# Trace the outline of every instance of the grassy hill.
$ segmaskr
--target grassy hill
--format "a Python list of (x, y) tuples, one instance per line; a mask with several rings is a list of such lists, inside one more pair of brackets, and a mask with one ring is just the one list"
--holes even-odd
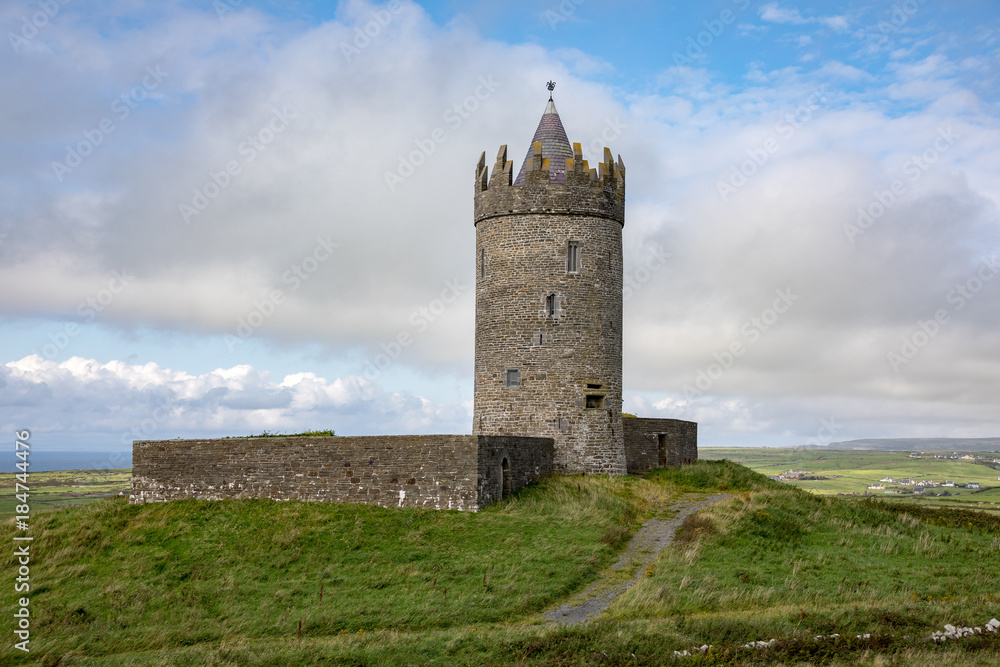
[[(990, 456), (978, 463), (968, 460), (934, 457), (933, 452), (914, 459), (904, 452), (781, 448), (703, 448), (699, 453), (705, 459), (727, 459), (747, 466), (764, 475), (777, 475), (793, 470), (809, 472), (809, 477), (802, 479), (788, 479), (785, 483), (818, 494), (870, 494), (885, 496), (885, 491), (868, 491), (868, 486), (884, 478), (944, 481), (951, 480), (959, 484), (976, 481), (983, 488), (975, 490), (958, 487), (929, 487), (922, 496), (892, 496), (891, 501), (934, 506), (974, 509), (993, 512), (1000, 516), (1000, 472)], [(886, 484), (888, 490), (911, 492), (914, 487), (896, 484)]]
[[(994, 563), (1000, 562), (1000, 519), (980, 513), (851, 502), (815, 496), (769, 480), (741, 466), (722, 461), (657, 472), (645, 478), (553, 477), (477, 514), (311, 503), (258, 501), (178, 502), (133, 507), (118, 497), (37, 514), (32, 521), (32, 653), (25, 656), (7, 644), (0, 649), (0, 664), (75, 665), (372, 665), (441, 664), (652, 665), (672, 662), (674, 651), (712, 643), (713, 650), (677, 664), (1000, 664), (1000, 637), (981, 636), (937, 646), (925, 638), (945, 624), (981, 625), (1000, 614), (1000, 591)], [(644, 516), (683, 493), (729, 490), (733, 497), (684, 522), (676, 541), (599, 623), (563, 629), (543, 621), (539, 613), (601, 574)], [(778, 638), (767, 650), (750, 652), (742, 643)], [(0, 537), (11, 543), (13, 524), (0, 525)], [(812, 637), (835, 633), (843, 638), (816, 642)], [(17, 563), (8, 555), (3, 567), (14, 573)], [(13, 607), (12, 591), (3, 604)]]

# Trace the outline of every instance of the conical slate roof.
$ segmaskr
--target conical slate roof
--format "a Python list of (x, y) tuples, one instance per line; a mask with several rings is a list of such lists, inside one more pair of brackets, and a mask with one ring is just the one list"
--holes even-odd
[(572, 147), (569, 141), (554, 103), (550, 98), (535, 132), (524, 161), (514, 182), (515, 185), (523, 185), (525, 181), (525, 173), (533, 155), (533, 147), (536, 142), (542, 142), (542, 159), (550, 159), (550, 172), (549, 183), (566, 184), (566, 159), (574, 157)]

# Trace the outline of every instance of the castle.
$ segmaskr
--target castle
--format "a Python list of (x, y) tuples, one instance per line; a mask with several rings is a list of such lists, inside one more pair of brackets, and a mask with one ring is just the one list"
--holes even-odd
[(680, 420), (622, 417), (623, 230), (625, 213), (625, 165), (605, 147), (603, 160), (591, 169), (579, 144), (570, 144), (553, 100), (549, 82), (550, 97), (517, 177), (502, 145), (491, 174), (482, 153), (475, 170), (476, 283), (475, 388), (473, 435), (289, 437), (134, 441), (131, 503), (187, 498), (257, 497), (476, 510), (549, 473), (623, 474), (689, 462), (697, 459), (697, 424)]
[(483, 153), (476, 168), (475, 213), (477, 256), (474, 433), (544, 434), (555, 438), (554, 470), (571, 473), (625, 474), (626, 464), (622, 423), (622, 231), (624, 223), (625, 169), (620, 157), (616, 164), (606, 148), (604, 161), (591, 171), (579, 144), (571, 147), (551, 97), (515, 180), (503, 145), (490, 178)]

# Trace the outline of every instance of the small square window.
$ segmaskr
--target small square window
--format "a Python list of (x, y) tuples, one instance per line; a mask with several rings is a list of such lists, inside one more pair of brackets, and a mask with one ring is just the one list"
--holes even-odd
[(600, 395), (586, 395), (585, 407), (589, 409), (598, 409), (603, 408), (604, 402), (604, 396)]
[(505, 372), (505, 387), (508, 388), (519, 387), (520, 383), (520, 373), (519, 369), (507, 369)]

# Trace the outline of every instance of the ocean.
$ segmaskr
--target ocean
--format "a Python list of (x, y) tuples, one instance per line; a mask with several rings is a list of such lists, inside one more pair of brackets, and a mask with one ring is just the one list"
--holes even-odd
[[(131, 451), (63, 451), (29, 450), (28, 457), (28, 473), (58, 470), (125, 468), (131, 467)], [(0, 472), (19, 472), (15, 465), (21, 460), (10, 449), (6, 455), (0, 455)]]

